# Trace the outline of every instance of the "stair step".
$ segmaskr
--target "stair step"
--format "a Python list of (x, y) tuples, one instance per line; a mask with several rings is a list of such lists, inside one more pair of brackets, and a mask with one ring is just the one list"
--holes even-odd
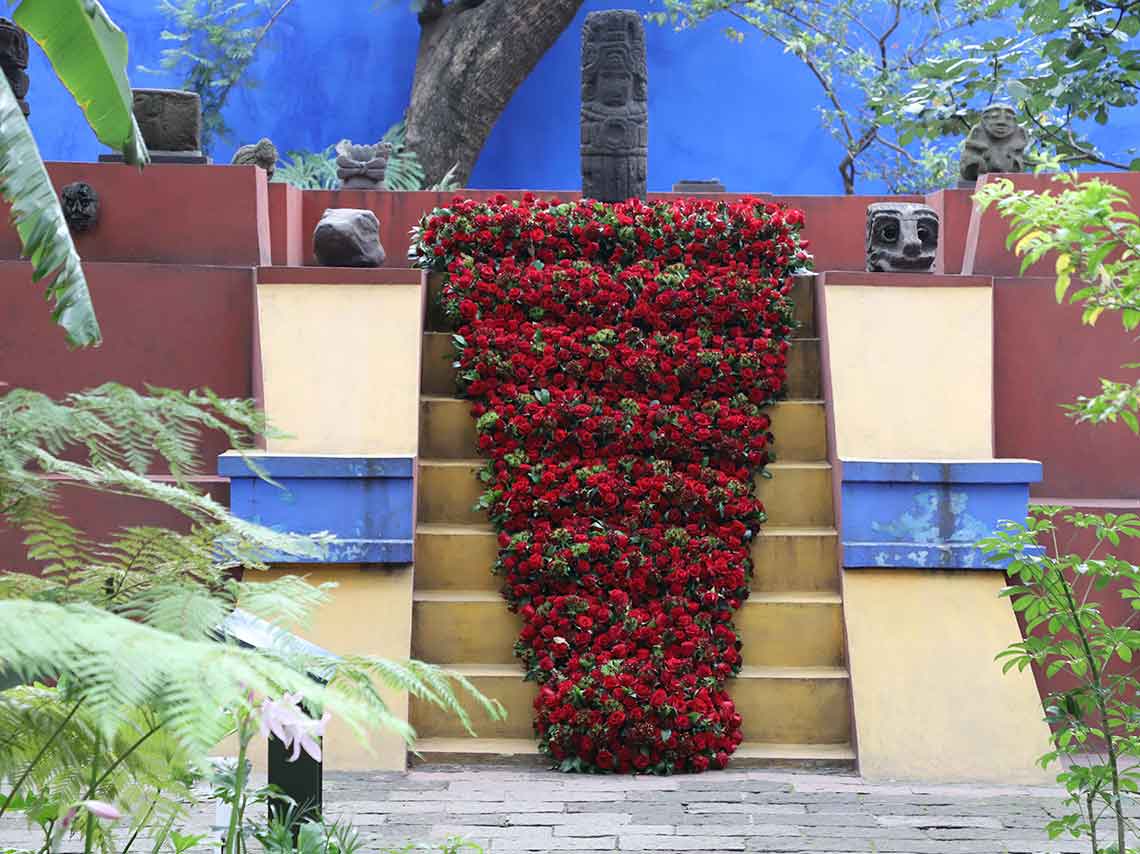
[[(814, 299), (815, 275), (797, 277), (790, 295), (795, 302), (795, 318), (799, 325), (798, 332), (807, 338), (815, 334)], [(449, 332), (450, 328), (439, 307), (442, 284), (442, 276), (436, 272), (428, 275), (427, 310), (425, 324), (427, 331)]]
[[(779, 462), (768, 466), (772, 478), (757, 478), (757, 493), (765, 505), (771, 525), (831, 527), (834, 523), (830, 464), (823, 462)], [(422, 523), (451, 524), (486, 524), (488, 520), (485, 512), (475, 510), (474, 506), (483, 490), (475, 474), (484, 464), (480, 459), (421, 459), (419, 463), (418, 518)]]
[[(416, 741), (415, 752), (409, 754), (410, 765), (440, 764), (504, 764), (534, 767), (550, 767), (551, 760), (539, 753), (536, 740), (524, 738), (477, 739), (463, 738), (427, 738)], [(855, 753), (850, 744), (821, 745), (744, 742), (736, 751), (730, 760), (729, 769), (756, 768), (803, 768), (849, 770), (854, 768)]]
[[(470, 412), (470, 401), (448, 396), (426, 394), (421, 396), (419, 452), (422, 457), (437, 459), (464, 459), (478, 456), (476, 427)], [(783, 400), (770, 408), (775, 456), (782, 461), (824, 461), (827, 457), (827, 438), (825, 412), (823, 400)]]
[[(490, 525), (420, 523), (416, 533), (416, 552), (415, 585), (418, 590), (481, 590), (496, 593), (501, 589), (502, 579), (491, 572), (498, 551), (496, 535)], [(789, 591), (838, 591), (838, 579), (835, 530), (827, 527), (784, 527), (766, 524), (751, 548), (755, 572), (752, 586), (754, 593)]]
[[(760, 667), (839, 667), (845, 662), (841, 597), (835, 592), (759, 593), (746, 600), (735, 617), (746, 663)], [(519, 616), (510, 612), (499, 594), (490, 590), (416, 590), (413, 595), (412, 657), (428, 661), (475, 665), (480, 662), (517, 668), (513, 647), (523, 623)]]
[[(426, 395), (435, 395), (452, 397), (456, 396), (456, 372), (452, 366), (455, 356), (451, 332), (426, 332), (423, 338), (421, 376), (421, 392)], [(821, 358), (820, 339), (814, 337), (792, 338), (788, 354), (787, 381), (787, 396), (791, 399), (818, 399), (821, 395)]]
[[(745, 740), (757, 742), (833, 745), (850, 743), (850, 723), (849, 676), (846, 669), (838, 667), (745, 667), (739, 677), (729, 682), (728, 689), (744, 719)], [(537, 692), (536, 684), (522, 681), (522, 672), (517, 664), (449, 664), (449, 668), (465, 676), (485, 695), (500, 700), (509, 715), (505, 721), (489, 721), (479, 713), (473, 714), (473, 726), (479, 738), (531, 738), (533, 702)], [(425, 738), (464, 738), (467, 734), (458, 720), (451, 714), (412, 698), (409, 719), (419, 735)]]

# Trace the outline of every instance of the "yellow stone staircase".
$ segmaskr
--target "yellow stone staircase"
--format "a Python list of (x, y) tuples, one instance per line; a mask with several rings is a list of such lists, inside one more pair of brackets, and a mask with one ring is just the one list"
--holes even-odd
[[(736, 615), (746, 667), (729, 688), (744, 719), (744, 741), (732, 764), (852, 765), (851, 708), (836, 550), (836, 535), (824, 405), (821, 396), (819, 339), (815, 337), (810, 278), (796, 284), (797, 316), (802, 324), (789, 356), (789, 398), (771, 408), (778, 461), (770, 466), (773, 478), (759, 480), (759, 492), (769, 517), (753, 549), (755, 572), (751, 596)], [(522, 621), (510, 613), (498, 592), (501, 580), (490, 572), (496, 553), (496, 539), (485, 516), (472, 508), (480, 493), (474, 424), (467, 401), (456, 398), (450, 336), (431, 311), (423, 345), (417, 526), (413, 606), (412, 655), (463, 673), (484, 693), (501, 701), (509, 713), (505, 722), (474, 719), (479, 738), (470, 738), (454, 717), (413, 699), (410, 718), (420, 737), (416, 748), (421, 762), (496, 762), (538, 755), (531, 727), (534, 684), (524, 682), (511, 650)]]

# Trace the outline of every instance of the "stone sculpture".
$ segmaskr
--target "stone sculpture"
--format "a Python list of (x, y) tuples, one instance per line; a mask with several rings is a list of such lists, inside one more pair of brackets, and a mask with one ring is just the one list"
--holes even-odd
[(188, 162), (198, 160), (205, 162), (201, 150), (201, 130), (202, 126), (200, 97), (197, 93), (188, 91), (156, 89), (133, 89), (133, 111), (144, 140), (154, 160), (182, 160)]
[(342, 140), (336, 147), (336, 167), (341, 189), (381, 189), (385, 177), (388, 160), (393, 147), (387, 143), (379, 143), (372, 145), (357, 145), (348, 140)]
[(703, 179), (699, 180), (684, 180), (674, 184), (672, 190), (675, 193), (695, 194), (696, 193), (722, 193), (726, 192), (726, 188), (724, 184), (717, 179)]
[(928, 272), (934, 264), (939, 234), (939, 218), (937, 212), (924, 204), (883, 202), (869, 205), (867, 215), (866, 252), (867, 270), (874, 272)]
[(5, 18), (0, 18), (0, 67), (3, 71), (25, 117), (30, 114), (30, 109), (25, 99), (29, 90), (30, 80), (26, 72), (29, 61), (29, 46), (27, 34), (13, 22)]
[(993, 104), (982, 111), (980, 123), (971, 130), (965, 142), (960, 164), (960, 175), (963, 182), (975, 183), (980, 175), (1001, 172), (1022, 172), (1025, 168), (1025, 151), (1029, 143), (1028, 133), (1017, 123), (1015, 110), (1007, 104)]
[(322, 266), (363, 267), (378, 267), (384, 262), (385, 254), (379, 238), (379, 221), (372, 211), (359, 209), (331, 208), (326, 209), (314, 232), (314, 247), (317, 263)]
[(584, 197), (606, 202), (624, 201), (633, 197), (645, 199), (647, 186), (648, 119), (646, 50), (643, 24), (637, 12), (625, 10), (591, 12), (586, 18), (582, 35), (581, 144), (582, 191)]
[(60, 193), (62, 210), (66, 221), (70, 229), (75, 232), (85, 232), (94, 228), (98, 223), (100, 202), (98, 195), (92, 186), (84, 182), (74, 182), (63, 187)]
[(253, 165), (257, 166), (266, 172), (269, 179), (273, 178), (278, 157), (278, 152), (274, 144), (267, 138), (263, 138), (255, 144), (241, 146), (233, 156), (231, 163), (237, 165)]

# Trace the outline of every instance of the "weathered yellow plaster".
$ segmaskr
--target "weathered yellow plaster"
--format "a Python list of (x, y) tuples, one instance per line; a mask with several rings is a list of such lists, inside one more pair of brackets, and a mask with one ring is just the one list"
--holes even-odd
[(997, 597), (1005, 578), (997, 571), (845, 570), (843, 583), (860, 773), (869, 780), (898, 779), (938, 782), (1049, 783), (1055, 776), (1036, 767), (1035, 760), (1049, 748), (1049, 736), (1033, 675), (1015, 669), (1004, 675), (994, 655), (1022, 637), (1008, 600)]
[(988, 287), (912, 287), (828, 286), (825, 291), (832, 393), (839, 458), (936, 459), (987, 459), (993, 456), (993, 372), (992, 289)]
[(331, 453), (362, 455), (415, 455), (418, 441), (420, 362), (422, 330), (422, 289), (419, 283), (406, 285), (262, 284), (257, 289), (265, 411), (273, 425), (293, 436), (289, 439), (269, 439), (267, 451), (279, 453)]
[[(410, 658), (412, 573), (408, 567), (363, 569), (350, 565), (334, 567), (290, 568), (289, 573), (305, 577), (314, 585), (333, 581), (337, 586), (331, 593), (331, 600), (317, 611), (308, 625), (289, 627), (298, 635), (335, 653), (379, 656), (403, 661)], [(407, 745), (401, 737), (389, 732), (375, 732), (367, 746), (345, 722), (333, 714), (323, 744), (325, 770), (405, 770)], [(404, 720), (408, 720), (409, 700), (406, 693), (383, 690), (382, 694), (392, 711)], [(265, 768), (265, 750), (259, 742), (252, 758), (259, 768)], [(220, 753), (235, 755), (236, 746), (228, 743)], [(257, 574), (246, 574), (246, 580), (257, 582), (265, 577)]]

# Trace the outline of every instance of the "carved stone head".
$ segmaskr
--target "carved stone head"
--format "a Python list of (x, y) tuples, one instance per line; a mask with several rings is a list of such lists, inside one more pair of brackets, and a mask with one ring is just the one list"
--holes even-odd
[(931, 208), (923, 204), (884, 202), (868, 205), (866, 250), (867, 270), (874, 272), (928, 272), (934, 264), (939, 234), (939, 215)]
[(383, 142), (371, 145), (357, 145), (348, 140), (342, 140), (336, 147), (337, 174), (343, 189), (381, 189), (386, 173), (387, 164), (393, 149), (392, 145)]
[(199, 153), (201, 148), (201, 105), (199, 96), (196, 92), (156, 89), (133, 89), (133, 111), (147, 148), (155, 151)]
[(64, 186), (61, 191), (61, 204), (65, 219), (71, 229), (76, 232), (85, 232), (91, 230), (97, 225), (99, 214), (99, 198), (94, 188), (84, 182), (76, 182)]
[(1005, 104), (994, 104), (987, 107), (981, 114), (981, 122), (988, 136), (993, 140), (1003, 140), (1013, 134), (1018, 128), (1015, 111), (1012, 106)]

